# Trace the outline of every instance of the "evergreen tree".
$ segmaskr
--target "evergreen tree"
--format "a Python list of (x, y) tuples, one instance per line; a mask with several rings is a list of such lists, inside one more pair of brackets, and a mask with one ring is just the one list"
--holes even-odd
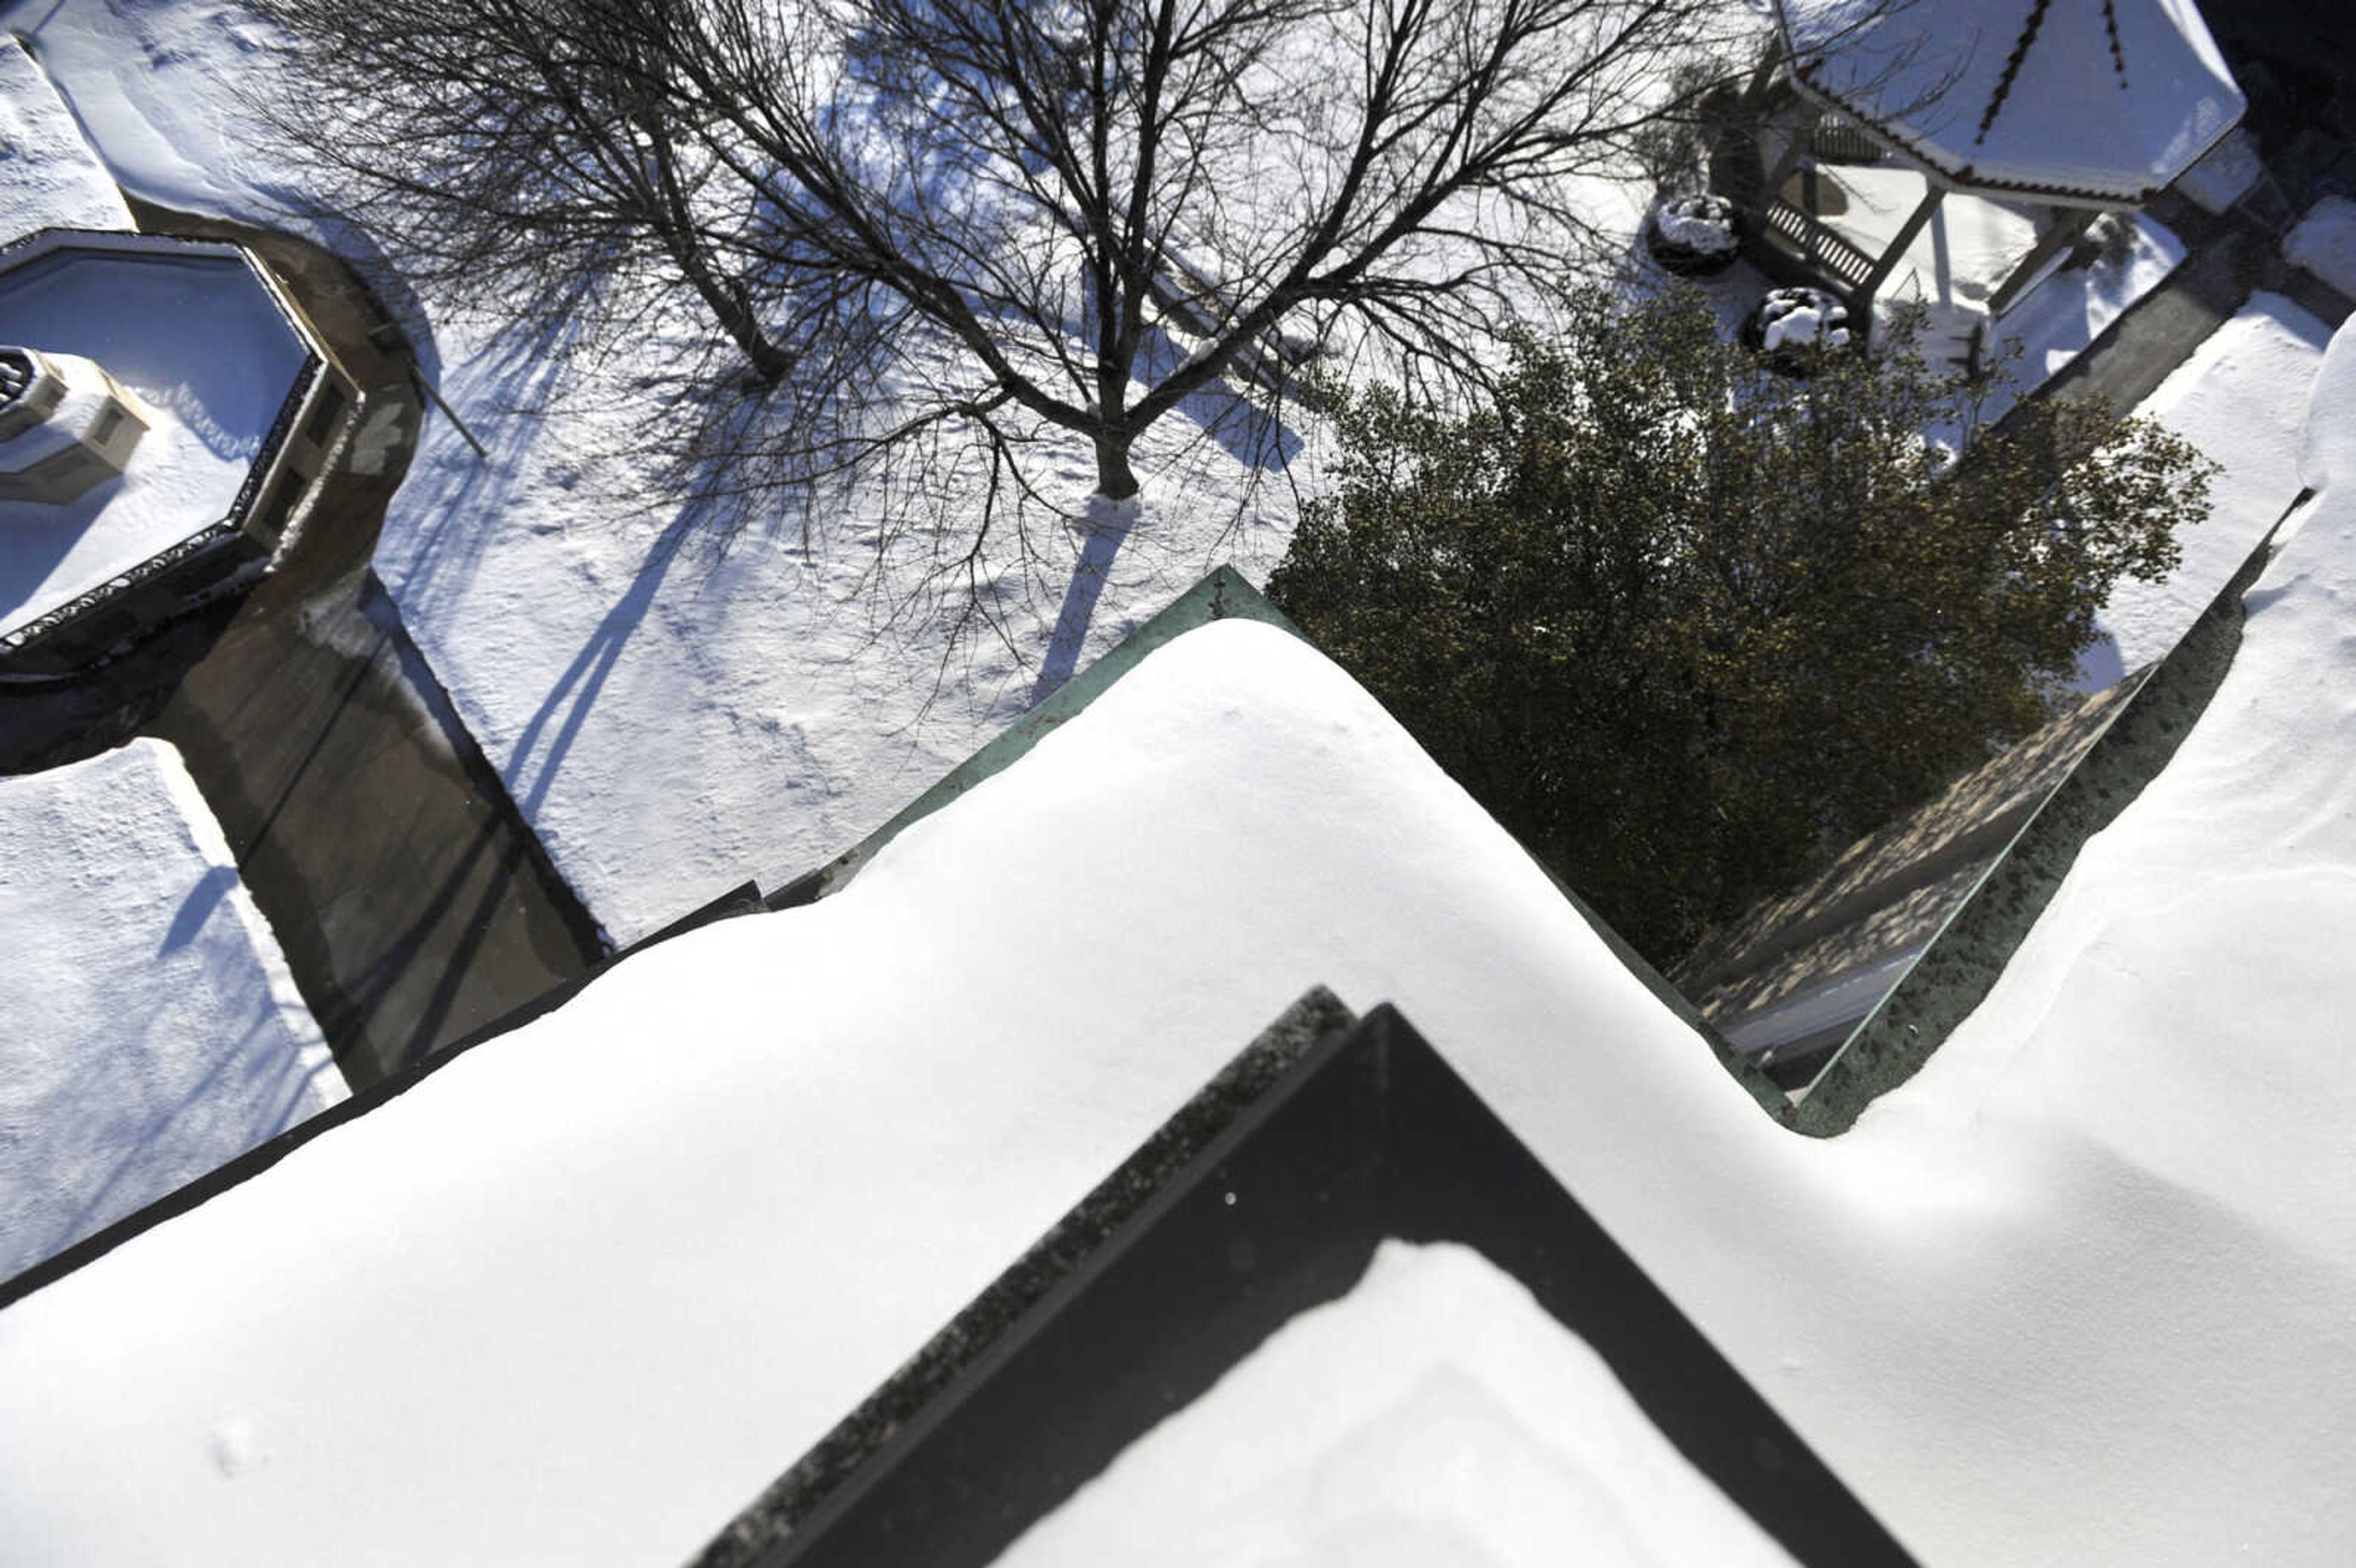
[(1343, 399), (1338, 489), (1310, 507), (1269, 590), (1278, 605), (1396, 714), (1448, 770), (1645, 955), (1665, 965), (1712, 923), (1779, 890), (2052, 715), (2116, 580), (2163, 576), (2179, 560), (2172, 530), (2205, 516), (2211, 464), (2179, 438), (2094, 401), (2034, 400), (1973, 437), (1960, 464), (1925, 431), (1971, 432), (1986, 386), (1932, 373), (1915, 351), (1913, 324), (1901, 321), (1874, 356), (1825, 353), (1804, 380), (1775, 376), (1724, 335), (1704, 302), (1683, 292), (1630, 308), (1599, 290), (1574, 298), (1561, 337), (1519, 341), (1494, 395), (1462, 416), (1431, 412), (1381, 389)]

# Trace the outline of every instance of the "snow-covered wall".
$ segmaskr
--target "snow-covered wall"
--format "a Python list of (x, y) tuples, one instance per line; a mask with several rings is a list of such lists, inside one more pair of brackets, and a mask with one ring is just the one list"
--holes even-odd
[(0, 782), (0, 1279), (16, 1274), (345, 1097), (343, 1082), (286, 969), (273, 935), (240, 882), (233, 857), (175, 750), (160, 741), (142, 740), (80, 763)]

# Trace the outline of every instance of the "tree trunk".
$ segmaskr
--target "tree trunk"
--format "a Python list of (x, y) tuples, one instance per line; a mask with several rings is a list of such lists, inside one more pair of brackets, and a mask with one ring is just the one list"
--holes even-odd
[(776, 384), (793, 367), (793, 357), (767, 336), (740, 289), (726, 285), (716, 296), (707, 293), (722, 325), (746, 357), (751, 368), (751, 379), (764, 389)]
[(1108, 499), (1126, 500), (1137, 495), (1141, 486), (1130, 464), (1129, 452), (1131, 438), (1124, 433), (1099, 432), (1094, 438), (1098, 492)]
[(792, 368), (794, 359), (763, 328), (741, 284), (717, 276), (700, 256), (676, 241), (669, 249), (688, 282), (711, 310), (718, 324), (744, 355), (751, 368), (751, 379), (761, 388), (772, 387)]

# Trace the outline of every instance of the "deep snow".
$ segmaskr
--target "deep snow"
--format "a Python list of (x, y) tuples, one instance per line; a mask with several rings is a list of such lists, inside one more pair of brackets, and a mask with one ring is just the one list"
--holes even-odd
[(2169, 652), (2297, 498), (2302, 488), (2297, 455), (2308, 390), (2332, 333), (2321, 321), (2287, 298), (2261, 291), (2133, 411), (2160, 422), (2223, 466), (2212, 483), (2211, 517), (2178, 532), (2183, 560), (2170, 577), (2158, 583), (2122, 580), (2097, 618), (2103, 639), (2082, 658), (2080, 687), (2092, 691)]
[(996, 1568), (1559, 1568), (1572, 1541), (1581, 1568), (1661, 1568), (1676, 1563), (1789, 1568), (1794, 1560), (1665, 1439), (1594, 1349), (1548, 1315), (1523, 1285), (1467, 1246), (1386, 1241), (1348, 1296), (1292, 1318), (1194, 1403), (1171, 1415), (1000, 1556)]
[(174, 749), (160, 741), (142, 740), (87, 761), (0, 784), (0, 1278), (7, 1278), (345, 1097), (345, 1087), (267, 925), (241, 883), (230, 848)]
[[(1165, 465), (1133, 528), (1043, 526), (997, 539), (978, 567), (976, 603), (997, 625), (961, 642), (920, 581), (959, 536), (864, 496), (828, 518), (819, 549), (806, 551), (796, 526), (743, 539), (720, 561), (693, 526), (633, 504), (643, 484), (594, 421), (570, 427), (509, 411), (544, 400), (546, 371), (531, 347), (501, 343), (427, 302), (423, 368), (493, 453), (482, 463), (444, 418), (429, 417), (417, 460), (393, 504), (375, 563), (414, 639), (563, 875), (617, 943), (648, 933), (752, 875), (772, 888), (847, 849), (1067, 677), (1223, 561), (1259, 582), (1280, 557), (1297, 508), (1292, 481), (1235, 423), (1239, 400), (1208, 395), (1157, 427), (1141, 466)], [(365, 236), (306, 218), (301, 175), (241, 112), (226, 85), (266, 66), (270, 35), (221, 0), (22, 0), (5, 16), (33, 44), (124, 186), (164, 203), (310, 232), (385, 274)], [(2165, 232), (2147, 224), (2129, 266), (2056, 277), (2007, 320), (2031, 337), (2034, 372), (2056, 368), (2181, 255)], [(1649, 203), (1634, 187), (1590, 180), (1577, 197), (1600, 229), (1635, 242)], [(1039, 476), (1076, 507), (1093, 478), (1076, 443), (1047, 455)], [(1296, 418), (1273, 438), (1313, 484), (1320, 430)]]
[[(2356, 337), (2328, 361), (2306, 475), (2323, 489), (2258, 587), (2236, 668), (2168, 771), (2083, 856), (1990, 999), (1922, 1073), (1833, 1144), (1804, 1144), (1766, 1121), (1498, 831), (1342, 676), (1279, 633), (1228, 623), (1178, 639), (1015, 767), (900, 837), (845, 892), (809, 910), (725, 923), (632, 959), (559, 1013), (477, 1052), (258, 1178), (0, 1315), (0, 1554), (13, 1563), (637, 1563), (682, 1557), (851, 1405), (1311, 980), (1405, 1010), (1864, 1498), (1932, 1564), (2338, 1564), (2356, 1524), (2343, 1459), (2356, 1445), (2355, 1074), (2339, 1046), (2356, 989), (2336, 936), (2356, 920), (2355, 439)], [(718, 569), (642, 572), (646, 530), (588, 521), (605, 479), (496, 413), (497, 352), (444, 331), (434, 371), (504, 456), (479, 471), (438, 421), (385, 559), (412, 624), (565, 869), (620, 933), (669, 915), (747, 870), (890, 809), (1028, 696), (1037, 667), (987, 656), (925, 711), (926, 642), (828, 633), (829, 578), (772, 546)], [(271, 219), (287, 188), (269, 157), (230, 150), (217, 81), (257, 39), (219, 5), (109, 8), (67, 0), (36, 39), (124, 177), (167, 200)], [(1193, 574), (1120, 544), (1087, 646)]]
[(2288, 261), (2304, 268), (2347, 297), (2356, 300), (2356, 201), (2341, 196), (2326, 196), (2316, 202), (2284, 240), (2283, 252)]
[(2321, 491), (2256, 589), (2236, 666), (2169, 768), (2083, 855), (1988, 1000), (1921, 1073), (1835, 1142), (1805, 1142), (1770, 1122), (1563, 901), (1531, 862), (1340, 672), (1279, 631), (1226, 621), (1173, 641), (1016, 765), (898, 837), (844, 892), (805, 910), (722, 923), (625, 963), (566, 1008), (480, 1051), (248, 1182), (0, 1315), (0, 1540), (16, 1563), (637, 1563), (681, 1557), (884, 1376), (1312, 979), (1359, 1004), (1391, 997), (1926, 1564), (2337, 1565), (2356, 1523), (2343, 1464), (2356, 1439), (2355, 1072), (2340, 1044), (2356, 988), (2340, 938), (2356, 916), (2356, 348), (2342, 332), (2320, 377), (2303, 471)]

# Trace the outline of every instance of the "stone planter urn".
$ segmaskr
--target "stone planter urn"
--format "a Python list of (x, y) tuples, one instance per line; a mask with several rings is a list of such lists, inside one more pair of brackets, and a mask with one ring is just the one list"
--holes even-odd
[(1762, 357), (1772, 368), (1787, 375), (1804, 376), (1812, 372), (1827, 353), (1849, 348), (1856, 341), (1847, 305), (1827, 291), (1808, 287), (1781, 287), (1769, 290), (1745, 318), (1740, 334), (1744, 345)]
[(1643, 233), (1649, 255), (1666, 271), (1681, 277), (1707, 277), (1725, 271), (1739, 255), (1740, 237), (1737, 210), (1728, 198), (1708, 193), (1665, 197), (1654, 205)]

